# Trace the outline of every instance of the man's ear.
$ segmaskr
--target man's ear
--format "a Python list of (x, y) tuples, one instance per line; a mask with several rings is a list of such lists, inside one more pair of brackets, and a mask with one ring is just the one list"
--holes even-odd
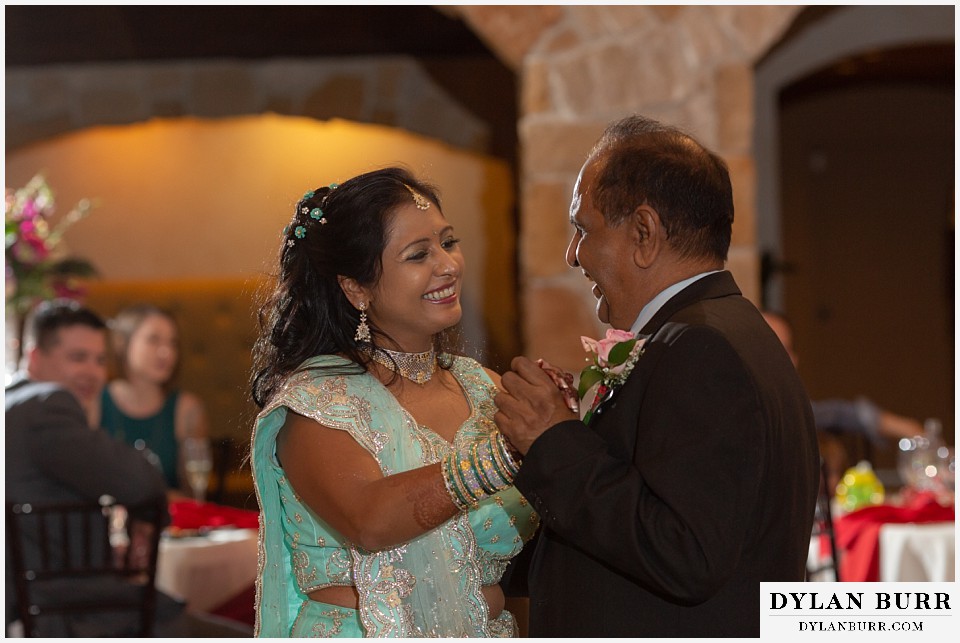
[(338, 275), (338, 284), (351, 304), (356, 308), (360, 307), (361, 302), (368, 306), (372, 300), (369, 290), (361, 285), (353, 278)]
[(658, 212), (649, 205), (645, 204), (638, 207), (632, 215), (632, 228), (631, 233), (635, 246), (633, 254), (634, 263), (639, 267), (645, 269), (650, 267), (655, 261), (662, 250), (665, 242), (665, 235)]
[(27, 375), (30, 379), (36, 379), (42, 371), (41, 366), (41, 357), (40, 350), (36, 345), (28, 347), (25, 354), (22, 359), (21, 365), (25, 366)]

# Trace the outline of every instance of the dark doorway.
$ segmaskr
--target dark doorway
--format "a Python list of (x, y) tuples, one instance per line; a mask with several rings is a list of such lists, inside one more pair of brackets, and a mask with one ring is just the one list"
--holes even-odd
[[(794, 324), (801, 374), (812, 398), (867, 396), (888, 410), (920, 419), (935, 417), (943, 420), (946, 437), (952, 444), (954, 431), (954, 49), (953, 43), (880, 50), (841, 60), (786, 87), (779, 96), (782, 260), (789, 269), (783, 276), (785, 311)], [(894, 449), (874, 451), (875, 466), (892, 467), (897, 453)]]

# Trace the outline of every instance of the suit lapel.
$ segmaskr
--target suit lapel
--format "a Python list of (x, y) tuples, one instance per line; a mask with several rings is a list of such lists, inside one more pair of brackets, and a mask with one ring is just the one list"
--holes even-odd
[[(729, 271), (721, 271), (704, 277), (691, 284), (669, 299), (643, 328), (639, 334), (641, 336), (652, 337), (671, 317), (684, 308), (698, 301), (734, 295), (742, 295)], [(594, 425), (602, 415), (605, 407), (610, 403), (627, 383), (609, 390), (593, 411), (589, 424)], [(637, 368), (644, 359), (641, 355)], [(633, 378), (633, 372), (629, 377)]]
[(682, 290), (666, 302), (654, 316), (641, 330), (640, 335), (652, 336), (672, 317), (682, 309), (698, 301), (709, 299), (742, 294), (729, 271), (722, 271), (711, 274), (699, 279)]

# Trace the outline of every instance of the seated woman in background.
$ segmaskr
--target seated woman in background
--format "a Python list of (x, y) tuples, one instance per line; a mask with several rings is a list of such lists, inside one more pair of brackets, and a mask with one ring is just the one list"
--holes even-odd
[(277, 281), (260, 312), (260, 335), (254, 350), (252, 397), (262, 409), (254, 427), (252, 469), (261, 511), (260, 557), (256, 632), (265, 637), (336, 636), (340, 637), (515, 636), (517, 629), (499, 584), (508, 561), (518, 553), (539, 524), (536, 514), (511, 483), (518, 467), (492, 420), (498, 376), (471, 359), (451, 352), (447, 331), (460, 323), (464, 261), (455, 232), (442, 213), (436, 192), (403, 170), (389, 167), (307, 193), (297, 204), (294, 217), (282, 236)]
[(138, 448), (151, 451), (163, 472), (170, 490), (190, 493), (182, 462), (183, 443), (187, 438), (208, 439), (208, 426), (205, 408), (201, 400), (191, 393), (174, 388), (173, 382), (179, 363), (179, 335), (177, 323), (170, 313), (152, 304), (139, 304), (124, 309), (109, 322), (113, 351), (119, 376), (105, 387), (100, 400), (100, 426), (110, 434)]

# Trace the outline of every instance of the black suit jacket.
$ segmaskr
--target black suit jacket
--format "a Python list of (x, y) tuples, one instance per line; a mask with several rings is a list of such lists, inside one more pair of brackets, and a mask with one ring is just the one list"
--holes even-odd
[[(70, 393), (55, 383), (21, 380), (5, 389), (5, 497), (7, 502), (29, 502), (36, 505), (96, 501), (103, 495), (111, 495), (121, 504), (136, 505), (165, 497), (166, 487), (162, 474), (137, 450), (112, 438), (103, 431), (91, 429), (80, 405)], [(16, 617), (15, 595), (10, 563), (7, 559), (5, 621), (8, 625)], [(129, 592), (129, 586), (118, 581), (117, 591)], [(35, 555), (28, 541), (25, 553), (27, 557)], [(46, 632), (45, 636), (65, 636), (64, 632)], [(98, 614), (97, 620), (106, 623), (110, 620)], [(99, 628), (100, 635), (112, 630)], [(9, 542), (5, 554), (9, 560)]]
[(641, 332), (650, 335), (640, 359), (624, 385), (597, 410), (588, 428), (576, 420), (555, 425), (534, 442), (523, 462), (515, 484), (541, 515), (543, 528), (530, 570), (531, 636), (759, 636), (760, 581), (803, 581), (818, 483), (818, 453), (810, 402), (787, 354), (756, 308), (742, 296), (729, 272), (721, 272), (701, 278), (670, 299)]

